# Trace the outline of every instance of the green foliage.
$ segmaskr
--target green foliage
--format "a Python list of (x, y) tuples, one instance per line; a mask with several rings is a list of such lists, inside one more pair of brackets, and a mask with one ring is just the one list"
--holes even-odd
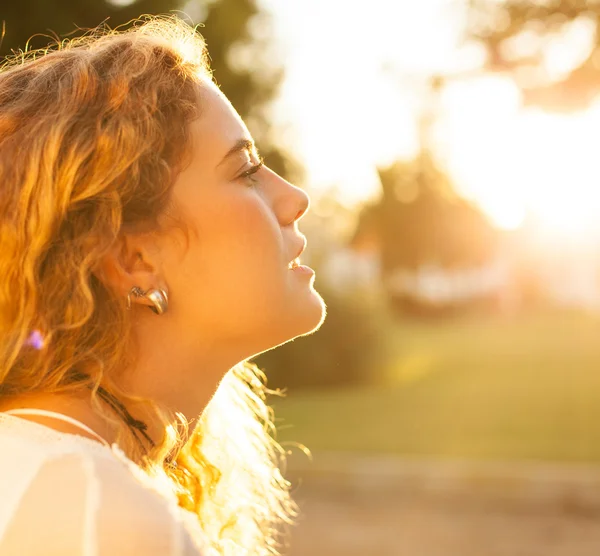
[(317, 392), (300, 392), (290, 389), (286, 398), (275, 402), (276, 415), (281, 424), (279, 440), (300, 442), (315, 452), (336, 451), (391, 453), (412, 456), (509, 460), (522, 459), (600, 462), (600, 350), (598, 318), (579, 313), (539, 311), (514, 318), (463, 318), (431, 324), (413, 320), (399, 321), (390, 329), (396, 349), (390, 361), (387, 384)]
[(327, 307), (327, 319), (316, 334), (298, 338), (284, 345), (257, 357), (254, 361), (267, 373), (270, 388), (309, 388), (371, 383), (381, 379), (381, 372), (388, 354), (387, 315), (382, 311), (377, 309), (371, 301), (357, 295), (342, 296), (318, 286), (318, 290), (326, 301)]
[[(486, 68), (493, 71), (511, 72), (519, 84), (524, 88), (524, 104), (536, 105), (553, 111), (569, 111), (587, 108), (600, 92), (600, 2), (583, 0), (532, 2), (520, 0), (470, 0), (468, 35), (486, 47), (488, 53)], [(594, 31), (594, 42), (586, 57), (565, 75), (553, 79), (543, 68), (543, 60), (552, 41), (561, 48), (562, 34), (573, 22), (590, 24)], [(515, 39), (520, 39), (520, 46)]]

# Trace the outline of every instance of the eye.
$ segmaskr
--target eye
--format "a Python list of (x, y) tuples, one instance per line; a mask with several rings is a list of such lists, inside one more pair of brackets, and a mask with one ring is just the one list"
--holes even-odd
[(255, 174), (262, 168), (264, 164), (264, 160), (260, 158), (259, 162), (248, 169), (238, 176), (238, 179), (246, 179), (253, 184), (257, 183), (257, 180), (252, 176)]

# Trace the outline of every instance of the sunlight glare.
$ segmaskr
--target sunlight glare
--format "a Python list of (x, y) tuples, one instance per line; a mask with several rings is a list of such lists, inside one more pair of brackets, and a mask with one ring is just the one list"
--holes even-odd
[(529, 212), (548, 233), (582, 238), (600, 231), (598, 215), (600, 211), (600, 173), (595, 152), (600, 136), (600, 102), (585, 112), (570, 115), (546, 113), (536, 109), (520, 109), (518, 88), (510, 81), (499, 78), (486, 78), (450, 85), (445, 94), (444, 103), (445, 113), (439, 127), (440, 147), (449, 171), (466, 196), (477, 201), (499, 227), (511, 229), (518, 225)]
[(565, 25), (564, 32), (549, 41), (543, 56), (543, 63), (549, 77), (554, 80), (565, 78), (568, 73), (585, 61), (590, 54), (596, 39), (596, 23), (589, 17), (580, 17)]
[[(360, 202), (379, 193), (376, 166), (386, 166), (396, 159), (410, 159), (420, 150), (418, 123), (428, 98), (425, 87), (427, 75), (464, 71), (465, 59), (460, 40), (462, 12), (446, 0), (430, 0), (409, 5), (375, 0), (368, 6), (341, 0), (290, 0), (284, 4), (271, 0), (263, 0), (272, 6), (282, 43), (286, 45), (286, 80), (276, 109), (279, 120), (295, 128), (295, 137), (288, 146), (306, 163), (309, 183), (316, 188), (338, 187), (344, 202)], [(596, 145), (600, 144), (600, 103), (579, 114), (551, 114), (523, 107), (521, 91), (509, 77), (491, 76), (452, 78), (443, 90), (434, 135), (436, 154), (461, 194), (477, 203), (498, 227), (513, 230), (532, 218), (549, 237), (600, 238), (600, 168), (597, 164)], [(590, 45), (590, 23), (584, 19), (574, 22), (556, 45), (550, 44), (544, 56), (547, 78), (558, 78), (580, 61)]]

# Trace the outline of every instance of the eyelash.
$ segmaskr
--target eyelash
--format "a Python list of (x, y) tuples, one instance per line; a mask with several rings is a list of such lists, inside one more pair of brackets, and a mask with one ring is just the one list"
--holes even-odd
[(258, 172), (263, 166), (265, 161), (261, 158), (257, 164), (253, 166), (249, 169), (241, 174), (238, 178), (248, 178), (251, 183), (253, 184), (257, 183), (255, 179), (252, 176)]

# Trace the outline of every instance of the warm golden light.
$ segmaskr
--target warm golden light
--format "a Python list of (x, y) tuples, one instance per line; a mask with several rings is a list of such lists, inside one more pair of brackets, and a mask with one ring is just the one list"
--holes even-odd
[(441, 146), (448, 168), (466, 195), (476, 200), (498, 225), (505, 228), (518, 227), (528, 212), (541, 227), (552, 234), (584, 239), (600, 233), (600, 190), (597, 186), (600, 174), (594, 149), (600, 136), (600, 103), (582, 113), (566, 115), (549, 114), (535, 109), (521, 109), (517, 87), (507, 79), (486, 78), (457, 84), (448, 89), (445, 99), (445, 115), (441, 125), (444, 142)]
[[(427, 91), (427, 77), (436, 72), (455, 75), (435, 101), (435, 151), (462, 194), (478, 203), (499, 228), (514, 229), (531, 220), (546, 234), (583, 242), (600, 235), (600, 169), (594, 149), (600, 142), (600, 103), (583, 113), (558, 115), (524, 107), (518, 86), (508, 77), (460, 77), (462, 71), (477, 66), (478, 49), (460, 43), (464, 16), (457, 4), (436, 0), (409, 4), (377, 1), (366, 11), (351, 9), (343, 0), (330, 0), (311, 10), (305, 3), (289, 2), (284, 8), (273, 2), (273, 9), (283, 41), (287, 43), (288, 76), (279, 113), (297, 115), (296, 136), (290, 144), (306, 161), (309, 179), (314, 187), (337, 185), (343, 196), (352, 201), (368, 198), (379, 190), (375, 167), (388, 164), (395, 158), (412, 158), (419, 149), (418, 122), (432, 100)], [(556, 77), (578, 62), (589, 47), (589, 30), (578, 24), (568, 28), (560, 48), (549, 50), (544, 63), (549, 75)]]

